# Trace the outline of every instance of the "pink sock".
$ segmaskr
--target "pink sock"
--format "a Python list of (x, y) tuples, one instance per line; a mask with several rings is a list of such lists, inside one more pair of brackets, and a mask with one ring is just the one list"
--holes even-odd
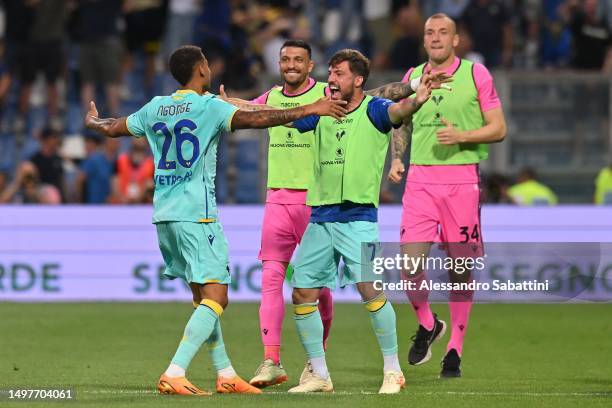
[(272, 359), (276, 364), (280, 364), (280, 352), (282, 325), (285, 312), (285, 307), (283, 295), (283, 284), (285, 276), (285, 263), (277, 261), (263, 261), (261, 300), (259, 311), (261, 334), (265, 352), (264, 359)]
[(434, 326), (434, 319), (428, 301), (428, 289), (419, 289), (422, 281), (426, 278), (425, 272), (423, 272), (416, 277), (404, 278), (406, 280), (414, 283), (414, 290), (406, 289), (406, 293), (416, 314), (419, 324), (428, 330), (432, 330)]
[(322, 288), (320, 292), (319, 299), (319, 306), (318, 306), (322, 321), (323, 325), (324, 332), (323, 337), (323, 343), (324, 349), (326, 349), (326, 345), (329, 334), (331, 327), (333, 316), (333, 301), (330, 289), (328, 288)]
[(470, 312), (472, 305), (473, 291), (451, 291), (449, 299), (449, 303), (451, 323), (451, 334), (449, 342), (447, 346), (447, 352), (454, 348), (461, 357), (462, 353), (462, 349), (464, 338), (467, 328)]

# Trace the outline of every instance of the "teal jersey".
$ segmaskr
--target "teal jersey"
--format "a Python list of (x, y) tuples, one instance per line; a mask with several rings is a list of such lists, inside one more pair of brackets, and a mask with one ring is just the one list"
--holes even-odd
[(153, 223), (168, 221), (211, 222), (217, 218), (215, 187), (217, 149), (220, 132), (231, 131), (231, 120), (237, 108), (211, 94), (201, 95), (189, 90), (180, 90), (171, 95), (155, 97), (138, 111), (128, 117), (127, 122), (128, 130), (136, 137), (146, 136), (154, 156), (155, 166), (154, 182), (155, 186)]

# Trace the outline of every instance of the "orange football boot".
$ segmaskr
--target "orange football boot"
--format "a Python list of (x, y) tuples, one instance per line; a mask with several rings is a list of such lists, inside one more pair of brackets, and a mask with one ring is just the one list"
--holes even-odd
[(162, 374), (157, 384), (157, 388), (161, 394), (189, 395), (198, 396), (209, 396), (213, 394), (210, 392), (201, 390), (188, 381), (185, 377), (169, 377), (164, 374)]
[(260, 394), (263, 392), (261, 390), (251, 385), (238, 376), (231, 378), (217, 377), (216, 389), (218, 393), (231, 393), (254, 394)]

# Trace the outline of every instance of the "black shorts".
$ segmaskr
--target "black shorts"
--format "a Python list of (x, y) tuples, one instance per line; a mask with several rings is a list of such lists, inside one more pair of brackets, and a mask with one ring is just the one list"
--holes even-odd
[(157, 54), (160, 49), (161, 40), (164, 33), (165, 25), (165, 14), (163, 10), (158, 8), (136, 12), (125, 14), (126, 27), (125, 36), (127, 51), (132, 52), (142, 50), (148, 54)]
[(42, 71), (48, 83), (55, 82), (62, 73), (65, 67), (65, 53), (63, 41), (55, 41), (46, 43), (22, 43), (16, 46), (12, 51), (12, 70), (22, 83), (27, 84), (33, 83), (38, 73)]
[(120, 80), (120, 76), (122, 52), (122, 47), (119, 38), (108, 38), (89, 42), (84, 42), (80, 44), (80, 53), (79, 57), (80, 71), (82, 81), (86, 83), (92, 83), (100, 85), (109, 85), (118, 83)]

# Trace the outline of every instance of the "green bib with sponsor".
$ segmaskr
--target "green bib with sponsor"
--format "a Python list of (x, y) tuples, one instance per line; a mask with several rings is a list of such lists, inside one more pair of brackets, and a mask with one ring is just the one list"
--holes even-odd
[[(442, 145), (438, 143), (435, 132), (446, 126), (440, 121), (441, 117), (452, 123), (459, 130), (473, 130), (483, 127), (485, 123), (478, 100), (478, 93), (473, 76), (473, 63), (462, 59), (454, 75), (454, 81), (450, 84), (452, 91), (441, 89), (433, 90), (431, 98), (414, 114), (412, 119), (413, 127), (411, 147), (410, 163), (420, 165), (449, 165), (474, 164), (488, 157), (488, 144), (466, 143), (451, 145)], [(411, 80), (422, 75), (425, 64), (423, 64), (413, 70), (410, 76)]]
[(306, 205), (313, 206), (340, 204), (346, 201), (361, 204), (372, 204), (378, 207), (382, 174), (391, 135), (391, 131), (384, 133), (378, 130), (371, 122), (367, 113), (368, 104), (371, 100), (372, 96), (365, 96), (360, 106), (340, 121), (327, 116), (321, 117), (314, 133), (315, 142), (314, 159), (314, 175), (309, 185)]
[[(311, 174), (313, 156), (314, 132), (301, 133), (296, 130), (281, 126), (268, 129), (270, 136), (268, 154), (268, 173), (267, 188), (307, 189)], [(292, 108), (312, 103), (324, 96), (327, 83), (316, 82), (309, 90), (301, 94), (293, 96), (284, 95), (282, 87), (275, 87), (268, 93), (267, 105), (282, 108)]]

